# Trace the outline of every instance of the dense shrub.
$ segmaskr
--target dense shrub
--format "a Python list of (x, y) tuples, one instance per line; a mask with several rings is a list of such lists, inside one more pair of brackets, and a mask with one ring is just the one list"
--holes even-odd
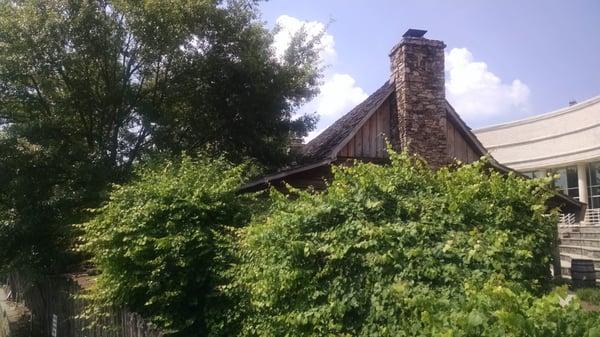
[(207, 335), (206, 317), (219, 310), (225, 303), (216, 290), (219, 282), (220, 268), (227, 265), (228, 254), (225, 248), (227, 227), (244, 224), (250, 216), (246, 204), (249, 197), (237, 195), (236, 190), (241, 185), (245, 166), (234, 166), (220, 159), (215, 160), (203, 159), (195, 161), (185, 156), (182, 161), (170, 161), (138, 170), (136, 179), (124, 186), (116, 186), (105, 206), (95, 211), (96, 215), (92, 221), (81, 226), (85, 243), (82, 248), (92, 256), (92, 261), (100, 272), (97, 283), (90, 296), (91, 303), (89, 315), (98, 318), (105, 306), (126, 307), (147, 317), (166, 332), (181, 336)]
[(556, 214), (544, 206), (551, 193), (545, 187), (548, 181), (523, 179), (512, 174), (504, 175), (487, 170), (484, 162), (434, 172), (407, 155), (391, 153), (391, 164), (386, 166), (357, 163), (350, 167), (335, 167), (333, 180), (325, 192), (294, 191), (293, 198), (271, 190), (271, 209), (267, 217), (259, 217), (241, 233), (240, 252), (241, 263), (235, 270), (237, 288), (247, 292), (247, 299), (240, 307), (245, 317), (240, 335), (253, 336), (589, 336), (599, 332), (590, 329), (594, 322), (573, 306), (561, 310), (556, 294), (538, 298), (550, 282), (551, 247), (556, 235)]
[[(450, 295), (447, 289), (434, 289), (420, 285), (410, 287), (400, 283), (395, 284), (390, 292), (383, 296), (392, 312), (382, 312), (376, 316), (377, 320), (369, 321), (360, 332), (360, 336), (499, 336), (590, 336), (600, 336), (600, 320), (598, 315), (583, 312), (578, 302), (574, 301), (561, 307), (561, 299), (567, 298), (566, 288), (560, 289), (541, 297), (536, 297), (524, 290), (519, 285), (497, 278), (493, 278), (482, 284), (464, 283), (457, 293)], [(348, 335), (357, 336), (353, 333)]]
[[(391, 164), (384, 166), (356, 163), (350, 167), (336, 167), (329, 188), (323, 192), (291, 190), (291, 195), (272, 190), (267, 199), (259, 201), (235, 191), (243, 179), (244, 166), (233, 166), (220, 159), (170, 161), (141, 169), (132, 183), (115, 188), (105, 206), (95, 212), (94, 220), (82, 226), (85, 242), (83, 248), (101, 272), (91, 295), (91, 314), (98, 315), (106, 306), (124, 306), (145, 316), (169, 334), (183, 336), (566, 336), (599, 337), (600, 320), (596, 314), (582, 312), (577, 299), (562, 308), (560, 298), (565, 296), (565, 289), (547, 293), (550, 283), (551, 244), (556, 237), (555, 214), (544, 205), (553, 192), (545, 188), (546, 180), (532, 181), (487, 170), (484, 162), (433, 172), (417, 160), (404, 154), (391, 153)], [(264, 211), (263, 201), (268, 201), (269, 209)], [(251, 212), (254, 219), (247, 227)]]

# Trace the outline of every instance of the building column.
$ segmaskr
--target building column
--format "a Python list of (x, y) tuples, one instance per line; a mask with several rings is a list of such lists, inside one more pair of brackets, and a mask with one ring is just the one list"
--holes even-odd
[(588, 202), (588, 197), (587, 174), (587, 163), (578, 163), (577, 166), (578, 181), (579, 201), (587, 204)]

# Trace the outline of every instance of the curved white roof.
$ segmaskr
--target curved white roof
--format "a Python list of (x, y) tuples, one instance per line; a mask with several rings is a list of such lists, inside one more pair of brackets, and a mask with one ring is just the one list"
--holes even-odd
[(482, 128), (473, 132), (497, 161), (516, 170), (526, 170), (546, 167), (561, 166), (583, 161), (600, 160), (600, 95), (583, 102), (552, 112), (524, 119)]

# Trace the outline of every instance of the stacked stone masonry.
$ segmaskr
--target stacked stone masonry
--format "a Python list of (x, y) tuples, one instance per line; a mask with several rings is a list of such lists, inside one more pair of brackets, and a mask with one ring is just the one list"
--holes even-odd
[(392, 79), (397, 87), (395, 91), (398, 114), (399, 142), (401, 147), (425, 158), (432, 167), (439, 167), (449, 163), (447, 136), (444, 64), (444, 52), (445, 44), (441, 41), (418, 38), (405, 37), (402, 42), (392, 49), (390, 54)]

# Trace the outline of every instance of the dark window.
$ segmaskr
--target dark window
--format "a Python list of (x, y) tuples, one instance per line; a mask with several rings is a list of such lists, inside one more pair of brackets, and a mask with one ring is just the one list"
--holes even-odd
[(588, 184), (589, 186), (600, 185), (600, 163), (590, 163), (588, 166)]
[(589, 204), (591, 208), (600, 208), (600, 197), (593, 197), (589, 198), (591, 199)]
[(588, 190), (589, 198), (588, 203), (588, 207), (593, 208), (600, 208), (600, 162), (595, 162), (597, 163), (592, 163), (588, 164), (587, 170)]
[(577, 168), (575, 166), (571, 167), (560, 168), (552, 170), (552, 174), (558, 174), (559, 176), (554, 182), (555, 186), (561, 191), (565, 194), (575, 198), (579, 198), (578, 185)]
[(569, 196), (578, 200), (579, 198), (579, 189), (577, 188), (569, 188), (567, 192), (567, 193)]
[(578, 177), (577, 168), (575, 167), (568, 167), (567, 170), (567, 183), (569, 187), (570, 188), (579, 186), (578, 185)]
[(563, 193), (566, 192), (566, 191), (569, 186), (568, 187), (567, 174), (567, 169), (565, 168), (558, 168), (560, 169), (555, 169), (553, 170), (553, 174), (557, 174), (560, 176), (554, 180), (554, 182), (555, 186), (559, 188)]

